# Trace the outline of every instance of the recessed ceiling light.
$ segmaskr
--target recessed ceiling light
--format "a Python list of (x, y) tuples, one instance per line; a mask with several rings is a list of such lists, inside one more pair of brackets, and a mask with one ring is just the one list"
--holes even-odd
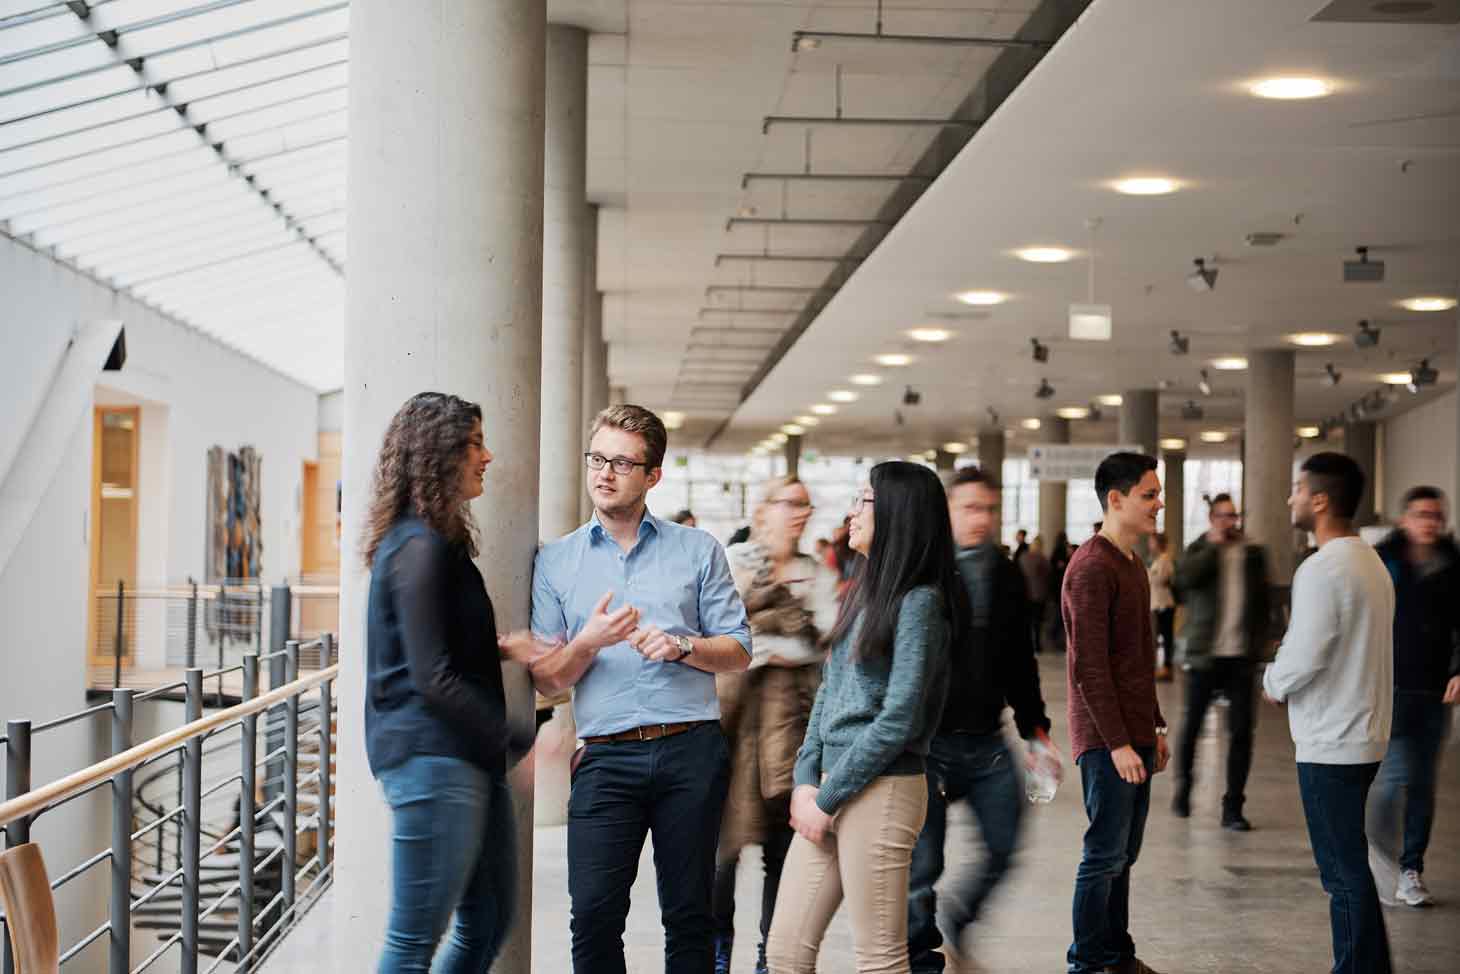
[(1014, 428), (1006, 428), (1004, 431), (1006, 437), (1014, 437), (1018, 436), (1020, 431)]
[(874, 362), (885, 367), (901, 367), (910, 364), (913, 360), (911, 355), (900, 353), (887, 353), (874, 356)]
[(1332, 93), (1333, 87), (1331, 83), (1320, 78), (1304, 77), (1276, 77), (1259, 80), (1248, 87), (1252, 94), (1263, 98), (1283, 100), (1296, 100), (1323, 97)]
[(1437, 312), (1449, 310), (1456, 307), (1457, 301), (1453, 298), (1437, 296), (1423, 296), (1405, 299), (1399, 302), (1399, 305), (1407, 310), (1418, 312)]
[(1042, 424), (1040, 418), (1028, 418), (1021, 421), (1020, 426), (1026, 430), (1039, 430)]
[(1007, 295), (1000, 292), (987, 290), (968, 290), (955, 294), (955, 298), (962, 303), (973, 306), (991, 306), (1000, 304), (1007, 300)]
[(664, 411), (662, 418), (665, 428), (669, 430), (676, 430), (682, 427), (685, 417), (685, 413), (678, 411)]
[(1175, 180), (1164, 177), (1135, 177), (1117, 180), (1111, 184), (1114, 189), (1122, 194), (1147, 196), (1158, 195), (1165, 195), (1175, 192), (1180, 186)]
[(1166, 438), (1159, 441), (1160, 449), (1177, 451), (1185, 449), (1187, 444), (1185, 439), (1179, 438)]
[(1320, 435), (1320, 429), (1316, 426), (1301, 426), (1296, 429), (1297, 435), (1301, 438), (1309, 439), (1316, 438)]
[(1217, 430), (1210, 430), (1200, 432), (1200, 438), (1203, 442), (1212, 443), (1222, 443), (1228, 441), (1228, 432)]
[(954, 336), (954, 332), (948, 329), (933, 327), (920, 327), (911, 329), (905, 333), (913, 340), (926, 343), (939, 343), (947, 341)]
[(1340, 336), (1330, 333), (1305, 332), (1286, 335), (1286, 340), (1293, 344), (1305, 347), (1325, 347), (1333, 345), (1340, 341)]
[(836, 389), (827, 392), (827, 398), (833, 402), (840, 403), (850, 403), (859, 400), (859, 395), (853, 391), (847, 390)]
[(1123, 397), (1119, 394), (1108, 394), (1096, 397), (1096, 402), (1104, 406), (1120, 406), (1123, 401)]
[(813, 414), (823, 416), (833, 415), (838, 411), (836, 406), (825, 403), (818, 403), (811, 406), (810, 410)]
[(796, 416), (794, 421), (801, 426), (809, 428), (819, 425), (820, 419), (812, 415)]
[(1384, 373), (1379, 376), (1380, 381), (1386, 384), (1393, 385), (1408, 385), (1411, 380), (1411, 374), (1408, 372), (1396, 372), (1392, 373)]
[(1087, 418), (1089, 414), (1089, 408), (1076, 406), (1074, 407), (1062, 407), (1056, 410), (1056, 415), (1061, 418), (1073, 420), (1079, 420)]
[(1211, 362), (1213, 368), (1224, 371), (1241, 371), (1248, 368), (1248, 361), (1245, 357), (1237, 356), (1230, 356), (1213, 359)]
[(1015, 255), (1024, 261), (1038, 263), (1059, 263), (1066, 262), (1072, 259), (1075, 252), (1067, 248), (1054, 246), (1035, 246), (1020, 249), (1015, 251)]
[(854, 384), (861, 386), (876, 386), (880, 385), (884, 382), (884, 378), (880, 375), (868, 373), (860, 373), (849, 376), (849, 381)]
[(776, 445), (784, 445), (788, 440), (788, 435), (782, 432), (772, 433), (769, 439)]
[(956, 441), (942, 443), (942, 451), (952, 454), (962, 454), (968, 450), (968, 444)]
[(780, 427), (781, 432), (789, 436), (804, 434), (805, 430), (802, 426), (794, 423), (789, 423)]

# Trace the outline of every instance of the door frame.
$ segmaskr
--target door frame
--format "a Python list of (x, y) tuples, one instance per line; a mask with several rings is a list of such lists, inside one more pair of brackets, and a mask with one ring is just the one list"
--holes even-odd
[[(106, 414), (130, 414), (133, 419), (131, 461), (132, 476), (131, 535), (134, 543), (132, 572), (135, 583), (140, 504), (140, 405), (93, 405), (93, 440), (91, 482), (91, 509), (89, 523), (90, 566), (87, 599), (87, 652), (90, 665), (104, 665), (112, 663), (113, 655), (109, 652), (104, 656), (97, 655), (98, 635), (95, 629), (101, 554), (101, 533), (102, 441), (103, 419)], [(134, 656), (130, 643), (122, 659), (129, 662)]]

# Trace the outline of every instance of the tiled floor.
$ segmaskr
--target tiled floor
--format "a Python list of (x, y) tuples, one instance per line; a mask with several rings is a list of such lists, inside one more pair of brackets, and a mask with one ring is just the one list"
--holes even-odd
[[(1142, 957), (1161, 971), (1184, 974), (1326, 972), (1331, 964), (1326, 898), (1319, 884), (1303, 824), (1284, 712), (1263, 705), (1247, 812), (1257, 829), (1243, 836), (1222, 831), (1217, 820), (1224, 744), (1209, 733), (1198, 756), (1199, 782), (1192, 819), (1179, 820), (1170, 815), (1171, 775), (1157, 777), (1143, 854), (1133, 873), (1132, 929)], [(974, 934), (974, 956), (981, 972), (1060, 972), (1070, 937), (1070, 896), (1085, 822), (1077, 790), (1068, 779), (1053, 803), (1031, 810), (1017, 867)], [(1460, 768), (1453, 739), (1443, 769), (1438, 815), (1426, 879), (1441, 905), (1431, 910), (1386, 910), (1397, 972), (1451, 974), (1460, 970)], [(565, 829), (550, 828), (537, 830), (533, 974), (568, 972)], [(662, 943), (650, 850), (645, 848), (625, 939), (629, 970), (639, 974), (662, 971)], [(316, 910), (268, 967), (268, 974), (326, 970), (319, 949), (328, 950), (328, 905)], [(741, 938), (734, 966), (736, 974), (752, 971), (758, 907), (759, 861), (752, 851), (741, 866), (738, 920)], [(1044, 658), (1042, 674), (1058, 741), (1065, 747), (1063, 657)], [(839, 914), (825, 942), (821, 971), (853, 972), (849, 930)], [(970, 861), (978, 845), (970, 826), (960, 815), (948, 843), (950, 863)], [(1175, 725), (1181, 714), (1177, 684), (1161, 687), (1163, 707)], [(1226, 712), (1218, 707), (1207, 730), (1217, 729)]]

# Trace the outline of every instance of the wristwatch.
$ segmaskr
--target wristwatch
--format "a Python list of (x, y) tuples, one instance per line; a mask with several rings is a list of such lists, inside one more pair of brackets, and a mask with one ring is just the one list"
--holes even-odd
[(675, 662), (681, 661), (689, 657), (693, 651), (692, 643), (689, 637), (682, 635), (673, 635), (673, 639), (682, 652)]
[(1158, 737), (1164, 737), (1168, 736), (1169, 728), (1166, 724), (1155, 727), (1155, 731)]

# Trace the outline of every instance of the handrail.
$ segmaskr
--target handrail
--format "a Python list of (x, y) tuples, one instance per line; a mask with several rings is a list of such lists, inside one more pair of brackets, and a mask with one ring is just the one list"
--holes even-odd
[(341, 665), (337, 663), (249, 700), (199, 719), (48, 784), (0, 804), (0, 826), (34, 815), (56, 802), (132, 768), (161, 752), (205, 734), (222, 724), (266, 710), (338, 676)]

